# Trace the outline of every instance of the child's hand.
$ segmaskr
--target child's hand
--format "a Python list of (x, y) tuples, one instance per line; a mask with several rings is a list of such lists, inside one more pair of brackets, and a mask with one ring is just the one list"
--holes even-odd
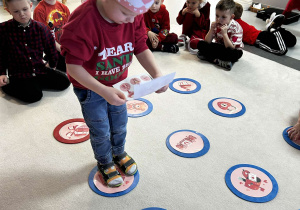
[(223, 35), (227, 34), (228, 28), (228, 26), (226, 25), (222, 25), (224, 26), (221, 26), (220, 30), (221, 28), (221, 34)]
[(211, 29), (215, 30), (217, 27), (217, 23), (216, 22), (212, 22), (211, 25)]
[(6, 75), (1, 75), (0, 78), (0, 87), (4, 86), (8, 84), (8, 79)]
[(186, 13), (190, 13), (190, 11), (187, 7), (182, 10), (182, 15), (185, 15)]
[(108, 85), (105, 89), (105, 91), (103, 91), (101, 95), (108, 103), (112, 105), (119, 106), (125, 103), (126, 103), (126, 98), (124, 94), (119, 90), (112, 87), (108, 87)]
[(154, 92), (158, 93), (162, 93), (166, 91), (168, 89), (169, 85), (167, 85), (163, 87), (156, 91)]
[(55, 39), (55, 30), (50, 30), (51, 33), (54, 39)]
[(155, 50), (157, 48), (158, 44), (158, 43), (155, 39), (152, 43), (152, 46)]
[(149, 39), (152, 44), (154, 43), (152, 42), (156, 42), (154, 41), (159, 42), (158, 35), (151, 31), (149, 31), (148, 34)]
[(196, 16), (194, 17), (200, 17), (200, 13), (198, 9), (196, 9), (190, 12), (190, 13), (194, 15)]

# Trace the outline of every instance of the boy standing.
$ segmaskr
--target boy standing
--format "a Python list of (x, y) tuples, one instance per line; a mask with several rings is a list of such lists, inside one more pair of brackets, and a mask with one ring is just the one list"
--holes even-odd
[[(90, 138), (95, 157), (98, 163), (98, 169), (108, 186), (115, 187), (122, 185), (123, 180), (115, 166), (116, 163), (126, 175), (134, 175), (137, 170), (137, 166), (134, 160), (124, 151), (127, 128), (127, 112), (125, 96), (122, 92), (112, 87), (112, 85), (126, 78), (128, 71), (128, 67), (131, 63), (134, 55), (141, 64), (154, 79), (163, 75), (154, 62), (154, 56), (148, 48), (146, 44), (147, 36), (145, 32), (145, 26), (142, 13), (145, 13), (153, 5), (153, 0), (89, 0), (79, 6), (71, 15), (69, 21), (64, 27), (64, 31), (61, 39), (62, 49), (62, 53), (66, 56), (67, 70), (68, 75), (74, 87), (74, 91), (77, 96), (82, 108), (82, 112), (86, 123), (90, 130)], [(159, 93), (167, 91), (168, 85), (155, 92)]]
[[(220, 0), (216, 6), (216, 21), (211, 23), (211, 27), (208, 33), (205, 38), (205, 41), (200, 41), (198, 44), (198, 57), (201, 59), (205, 59), (213, 63), (225, 68), (227, 70), (231, 70), (233, 63), (237, 61), (241, 57), (243, 53), (242, 49), (244, 45), (242, 41), (243, 35), (243, 30), (241, 26), (234, 20), (235, 2), (232, 0)], [(216, 43), (211, 42), (215, 38)]]
[(149, 12), (144, 13), (144, 21), (145, 21), (147, 36), (148, 34), (147, 44), (150, 50), (155, 51), (161, 51), (166, 52), (177, 53), (179, 49), (177, 45), (178, 41), (178, 36), (174, 33), (169, 33), (170, 28), (170, 24), (169, 13), (166, 8), (166, 6), (162, 4), (164, 0), (155, 0), (153, 4), (148, 11)]
[[(46, 25), (51, 31), (55, 39), (56, 46), (57, 52), (59, 58), (58, 61), (57, 66), (56, 68), (64, 72), (66, 72), (66, 66), (65, 59), (60, 53), (61, 51), (60, 38), (62, 34), (62, 28), (67, 22), (70, 15), (70, 12), (67, 6), (62, 3), (61, 3), (56, 0), (42, 0), (42, 1), (38, 3), (38, 4), (34, 10), (33, 17), (33, 19), (42, 23)], [(44, 59), (48, 60), (47, 57)]]
[(55, 68), (57, 60), (57, 56), (54, 39), (49, 29), (43, 24), (31, 19), (31, 14), (32, 4), (30, 0), (5, 0), (6, 9), (14, 18), (0, 24), (0, 86), (5, 93), (20, 100), (28, 103), (32, 103), (40, 100), (43, 96), (42, 89), (65, 90), (70, 84), (68, 78), (63, 74), (55, 70), (45, 67), (45, 63), (43, 61), (43, 52), (50, 58), (48, 63), (51, 68)]
[(292, 47), (296, 45), (297, 40), (295, 36), (290, 32), (281, 27), (284, 20), (284, 15), (280, 14), (276, 16), (274, 12), (272, 15), (267, 26), (268, 26), (266, 31), (257, 30), (255, 27), (248, 24), (241, 19), (242, 13), (243, 13), (243, 9), (242, 4), (236, 3), (235, 15), (234, 19), (240, 24), (243, 29), (243, 42), (250, 45), (254, 45), (264, 50), (277, 55), (285, 55), (288, 51), (287, 47)]

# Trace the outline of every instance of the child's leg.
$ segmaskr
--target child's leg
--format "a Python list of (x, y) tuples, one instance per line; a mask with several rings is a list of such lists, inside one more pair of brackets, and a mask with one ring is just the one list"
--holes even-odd
[(158, 48), (159, 48), (163, 51), (166, 52), (177, 53), (179, 50), (179, 48), (177, 44), (178, 44), (178, 38), (177, 34), (173, 33), (169, 33), (163, 42), (159, 43)]
[(63, 56), (59, 53), (58, 54), (59, 56), (57, 64), (56, 69), (62, 71), (62, 72), (66, 72), (66, 66), (65, 57)]
[(69, 87), (70, 83), (70, 82), (67, 76), (63, 73), (59, 71), (50, 69), (48, 67), (48, 73), (44, 75), (41, 75), (37, 76), (39, 82), (42, 89), (56, 90), (60, 91), (64, 90)]
[(38, 83), (36, 79), (36, 77), (25, 79), (20, 79), (12, 77), (10, 77), (10, 83), (2, 87), (3, 92), (8, 95), (13, 97), (26, 103), (33, 103), (39, 101), (43, 96), (42, 90)]
[(126, 175), (132, 175), (136, 173), (137, 169), (137, 167), (135, 162), (130, 156), (129, 157), (125, 151), (124, 153), (125, 144), (125, 140), (127, 132), (127, 125), (128, 119), (127, 112), (127, 108), (126, 104), (119, 106), (115, 106), (108, 104), (108, 116), (110, 127), (110, 132), (111, 136), (110, 139), (112, 147), (112, 153), (114, 157), (114, 160), (117, 165), (119, 165)]
[(287, 4), (285, 9), (282, 14), (285, 15), (285, 16), (287, 19), (290, 15), (292, 10), (296, 9), (300, 10), (300, 4), (299, 0), (289, 0), (289, 2)]
[(297, 38), (289, 31), (287, 31), (287, 30), (283, 28), (279, 28), (278, 30), (280, 33), (287, 47), (293, 47), (295, 46), (297, 42)]
[(193, 36), (192, 35), (188, 44), (188, 49), (191, 54), (197, 54), (198, 50), (197, 46), (198, 46), (199, 41), (204, 40), (194, 35)]
[(271, 53), (278, 55), (285, 55), (287, 52), (288, 51), (282, 36), (278, 29), (277, 31), (271, 32), (267, 31), (263, 31), (260, 33), (259, 34), (256, 41), (256, 46)]
[[(123, 183), (121, 176), (117, 173), (113, 163), (113, 152), (123, 152), (124, 150), (126, 131), (127, 117), (125, 120), (124, 116), (127, 116), (126, 103), (122, 106), (116, 108), (115, 113), (109, 113), (109, 105), (105, 99), (91, 90), (87, 90), (76, 88), (74, 88), (74, 91), (77, 96), (79, 101), (81, 105), (83, 116), (87, 125), (89, 129), (91, 143), (94, 153), (95, 158), (98, 162), (98, 168), (101, 173), (109, 186), (118, 186)], [(111, 115), (115, 115), (115, 117), (122, 115), (118, 122), (121, 127), (112, 127), (115, 125), (110, 125), (110, 119)]]
[(178, 38), (177, 34), (173, 33), (169, 33), (165, 39), (165, 40), (162, 41), (162, 44), (178, 44)]
[(197, 47), (199, 51), (198, 56), (202, 55), (206, 59), (211, 62), (218, 56), (218, 52), (214, 52), (215, 50), (215, 45), (214, 47), (213, 43), (208, 43), (205, 41), (199, 41), (197, 45)]
[(199, 41), (197, 46), (199, 51), (199, 53), (200, 55), (205, 57), (208, 61), (212, 62), (216, 59), (220, 59), (226, 61), (236, 62), (241, 57), (243, 53), (242, 50), (231, 49), (229, 48), (225, 48), (225, 46), (221, 44), (215, 43), (208, 43), (204, 41)]

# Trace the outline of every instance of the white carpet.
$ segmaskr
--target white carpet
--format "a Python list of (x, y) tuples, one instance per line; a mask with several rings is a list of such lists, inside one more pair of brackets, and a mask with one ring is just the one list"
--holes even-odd
[[(121, 197), (109, 198), (98, 195), (89, 188), (87, 180), (90, 172), (96, 164), (89, 141), (74, 145), (63, 144), (55, 140), (52, 135), (53, 129), (61, 122), (68, 119), (82, 117), (79, 104), (71, 88), (61, 92), (44, 92), (44, 97), (40, 102), (30, 105), (21, 104), (0, 92), (0, 132), (1, 136), (0, 147), (0, 209), (10, 210), (21, 209), (41, 209), (45, 210), (70, 209), (115, 209), (138, 210), (149, 207), (159, 207), (171, 210), (217, 209), (300, 209), (299, 196), (300, 192), (299, 169), (300, 152), (283, 141), (282, 130), (296, 122), (300, 105), (300, 72), (245, 51), (243, 56), (229, 72), (199, 59), (180, 48), (179, 54), (154, 53), (157, 62), (164, 75), (176, 71), (176, 78), (183, 77), (194, 79), (201, 83), (202, 89), (194, 94), (180, 94), (169, 90), (165, 93), (149, 95), (145, 98), (153, 104), (153, 110), (149, 115), (139, 118), (129, 118), (126, 151), (137, 161), (140, 174), (140, 182), (134, 190)], [(227, 188), (224, 178), (226, 172), (231, 166), (243, 163), (257, 165), (271, 173), (278, 182), (279, 191), (274, 200), (262, 204), (248, 202), (237, 197)], [(169, 134), (179, 129), (190, 129), (204, 134), (210, 142), (211, 147), (207, 154), (198, 158), (182, 158), (171, 153), (166, 146), (166, 139)], [(243, 116), (235, 118), (221, 117), (210, 112), (207, 105), (210, 100), (217, 97), (230, 97), (240, 101), (246, 106), (246, 112)], [(133, 75), (145, 72), (135, 58), (128, 75)]]

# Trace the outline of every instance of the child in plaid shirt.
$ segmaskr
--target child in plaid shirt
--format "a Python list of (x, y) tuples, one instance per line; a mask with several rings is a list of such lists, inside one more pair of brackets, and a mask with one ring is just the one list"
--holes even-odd
[[(70, 84), (70, 83), (66, 75), (53, 69), (56, 65), (58, 57), (56, 52), (54, 39), (49, 29), (43, 24), (31, 19), (31, 14), (32, 4), (30, 0), (5, 0), (6, 9), (14, 18), (0, 24), (0, 87), (2, 87), (3, 92), (26, 103), (32, 103), (40, 100), (43, 96), (42, 89), (62, 90), (66, 89)], [(47, 67), (43, 60), (43, 52), (50, 58), (48, 64), (50, 68)]]

